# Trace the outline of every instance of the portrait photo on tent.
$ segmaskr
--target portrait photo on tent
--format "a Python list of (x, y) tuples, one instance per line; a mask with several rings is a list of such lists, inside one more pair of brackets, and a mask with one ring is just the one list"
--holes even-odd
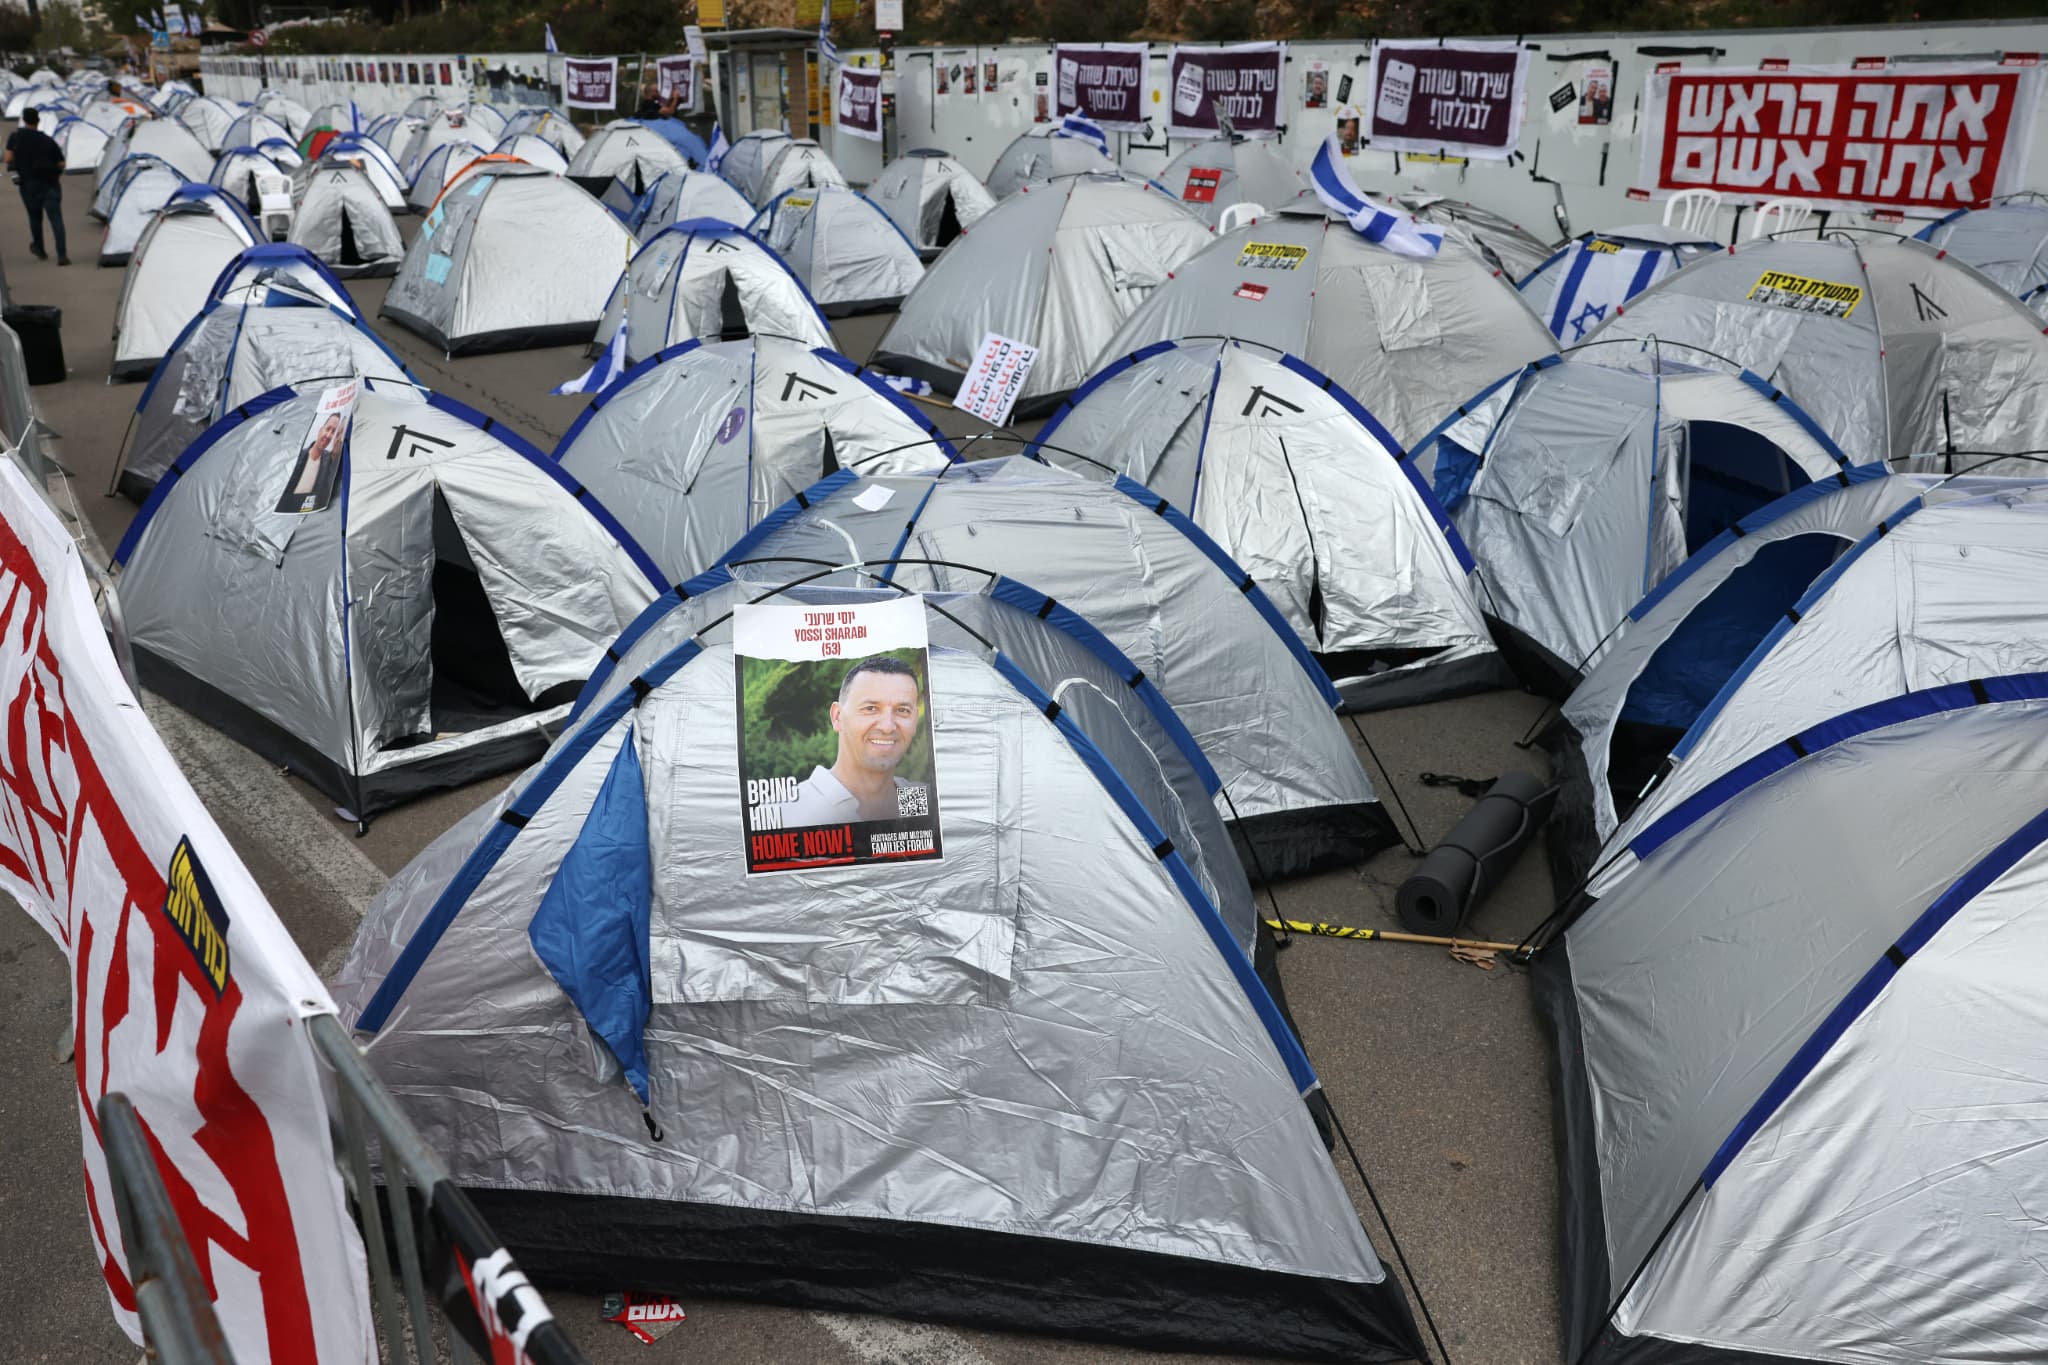
[(733, 631), (737, 695), (739, 767), (745, 811), (747, 869), (750, 874), (941, 858), (942, 854), (930, 714), (926, 616), (918, 596), (833, 606), (751, 603), (736, 608)]
[(332, 503), (338, 483), (346, 437), (359, 387), (354, 381), (324, 389), (276, 511), (282, 514), (301, 514), (322, 511)]

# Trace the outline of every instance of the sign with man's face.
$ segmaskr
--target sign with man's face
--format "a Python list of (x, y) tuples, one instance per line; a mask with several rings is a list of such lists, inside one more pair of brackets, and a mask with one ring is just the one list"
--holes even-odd
[(942, 854), (929, 699), (929, 667), (925, 610), (921, 597), (909, 595), (881, 600), (831, 603), (756, 603), (736, 608), (733, 620), (737, 699), (739, 772), (747, 869), (750, 874), (939, 858)]
[(324, 389), (299, 450), (297, 460), (274, 509), (281, 514), (296, 514), (322, 511), (333, 502), (337, 490), (359, 384), (354, 381)]

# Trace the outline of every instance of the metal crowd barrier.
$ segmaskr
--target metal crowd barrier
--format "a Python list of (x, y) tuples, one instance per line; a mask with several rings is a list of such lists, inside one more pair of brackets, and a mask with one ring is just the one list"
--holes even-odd
[(164, 1365), (234, 1365), (221, 1329), (134, 1107), (124, 1094), (111, 1091), (98, 1102), (97, 1113), (129, 1275), (151, 1359)]

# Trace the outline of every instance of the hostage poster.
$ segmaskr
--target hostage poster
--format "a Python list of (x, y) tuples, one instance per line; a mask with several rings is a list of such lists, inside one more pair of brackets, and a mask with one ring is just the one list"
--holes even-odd
[(282, 514), (300, 514), (320, 511), (331, 505), (336, 492), (359, 385), (354, 381), (323, 389), (315, 414), (301, 443), (297, 459), (274, 510)]
[(1253, 43), (1219, 47), (1174, 47), (1169, 61), (1170, 137), (1203, 139), (1220, 135), (1225, 124), (1237, 134), (1249, 137), (1270, 137), (1278, 134), (1281, 117), (1283, 45), (1275, 43)]
[(1112, 131), (1139, 131), (1144, 125), (1142, 90), (1149, 45), (1142, 43), (1104, 43), (1100, 44), (1062, 44), (1056, 47), (1055, 62), (1056, 81), (1055, 118), (1077, 113)]
[(1450, 40), (1426, 45), (1376, 44), (1373, 50), (1369, 142), (1374, 148), (1503, 160), (1516, 149), (1523, 106), (1528, 51), (1518, 43)]
[(737, 695), (738, 752), (746, 862), (749, 875), (942, 857), (938, 792), (931, 727), (926, 616), (922, 598), (911, 595), (888, 600), (831, 604), (757, 603), (736, 608), (733, 624)]

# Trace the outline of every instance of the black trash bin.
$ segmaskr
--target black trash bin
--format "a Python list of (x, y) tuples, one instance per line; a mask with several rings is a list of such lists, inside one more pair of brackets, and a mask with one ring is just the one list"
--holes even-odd
[(62, 311), (58, 307), (22, 305), (7, 308), (0, 318), (19, 338), (25, 358), (28, 383), (35, 385), (63, 382), (67, 375), (60, 334)]

